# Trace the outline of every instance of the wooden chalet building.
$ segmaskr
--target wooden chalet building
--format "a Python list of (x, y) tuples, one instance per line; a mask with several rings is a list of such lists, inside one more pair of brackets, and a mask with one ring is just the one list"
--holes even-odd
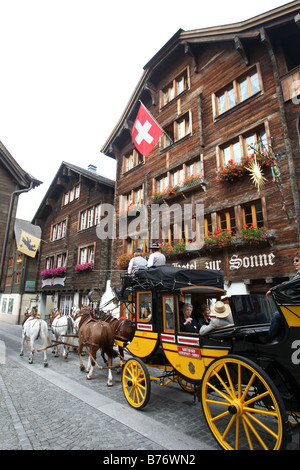
[(14, 322), (14, 312), (19, 312), (19, 305), (20, 297), (11, 295), (8, 299), (4, 293), (11, 292), (11, 285), (14, 283), (19, 284), (19, 273), (17, 274), (13, 268), (11, 254), (15, 249), (14, 226), (19, 194), (30, 191), (42, 183), (36, 179), (25, 171), (20, 166), (0, 141), (0, 207), (1, 211), (0, 228), (0, 250), (1, 254), (0, 269), (0, 320), (4, 320), (7, 322)]
[(35, 215), (34, 222), (42, 228), (37, 285), (37, 291), (39, 298), (39, 310), (43, 315), (48, 314), (51, 308), (58, 308), (66, 314), (70, 314), (72, 306), (81, 306), (89, 303), (89, 293), (93, 292), (96, 296), (104, 294), (109, 277), (110, 259), (110, 239), (101, 240), (97, 237), (96, 228), (100, 220), (101, 203), (113, 204), (114, 194), (114, 182), (97, 174), (96, 168), (90, 165), (86, 170), (63, 161)]
[[(299, 203), (300, 145), (300, 1), (298, 0), (239, 23), (188, 31), (179, 30), (157, 53), (147, 64), (123, 114), (102, 148), (104, 154), (117, 160), (117, 173), (115, 203), (120, 213), (126, 213), (130, 204), (144, 204), (150, 209), (152, 204), (204, 204), (204, 240), (201, 246), (193, 245), (184, 226), (179, 227), (182, 239), (175, 241), (175, 220), (167, 232), (162, 230), (155, 241), (149, 230), (127, 239), (117, 238), (113, 245), (113, 283), (118, 286), (120, 282), (117, 260), (124, 253), (131, 253), (136, 245), (148, 252), (150, 242), (159, 241), (167, 251), (167, 263), (199, 269), (213, 268), (223, 273), (229, 293), (265, 292), (272, 286), (294, 275), (292, 256), (299, 250), (300, 210)], [(165, 132), (147, 158), (139, 154), (134, 146), (131, 133), (141, 100)], [(265, 184), (258, 191), (248, 167), (255, 162), (260, 164)], [(256, 245), (251, 238), (255, 229), (260, 240)], [(197, 219), (194, 214), (194, 234), (198, 230)]]

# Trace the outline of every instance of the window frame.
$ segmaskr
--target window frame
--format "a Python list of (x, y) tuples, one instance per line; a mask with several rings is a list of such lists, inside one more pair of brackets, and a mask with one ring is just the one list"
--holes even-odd
[[(98, 203), (93, 205), (79, 212), (79, 219), (78, 230), (81, 231), (86, 230), (90, 228), (95, 227), (100, 221), (101, 206), (101, 202)], [(96, 217), (97, 214), (97, 219)]]
[[(228, 164), (229, 160), (237, 163), (241, 163), (241, 159), (249, 155), (253, 154), (254, 149), (259, 151), (268, 150), (269, 146), (270, 139), (270, 135), (268, 122), (264, 122), (264, 123), (254, 128), (248, 130), (237, 136), (235, 136), (230, 140), (217, 146), (216, 150), (217, 156), (217, 168), (224, 167)], [(238, 143), (240, 152), (241, 158), (236, 162), (233, 147), (233, 146)], [(250, 145), (246, 140), (253, 136), (256, 139), (253, 143), (253, 150), (247, 150)], [(226, 162), (224, 159), (224, 153), (225, 149), (229, 149), (230, 153), (230, 157)], [(261, 143), (261, 138), (262, 134), (265, 138), (265, 144)]]
[[(178, 97), (182, 95), (184, 92), (190, 88), (190, 76), (189, 67), (185, 67), (184, 69), (163, 87), (160, 91), (160, 108), (163, 108), (172, 102)], [(179, 83), (183, 81), (183, 86), (181, 90), (179, 90)]]
[[(212, 94), (213, 112), (214, 119), (222, 116), (229, 111), (244, 103), (249, 99), (258, 94), (264, 92), (263, 85), (262, 76), (260, 66), (258, 62), (252, 68), (245, 73), (234, 79), (230, 82), (224, 87)], [(241, 84), (246, 81), (247, 96), (242, 99), (241, 92)], [(257, 75), (257, 82), (260, 89), (252, 89), (252, 82), (251, 78), (255, 75)], [(225, 97), (224, 98), (225, 109), (223, 111), (223, 105), (221, 111), (220, 100), (221, 97)], [(232, 93), (234, 104), (231, 104), (231, 100), (229, 96), (229, 92), (233, 89)]]
[[(136, 321), (140, 323), (147, 323), (151, 321), (152, 320), (153, 304), (153, 300), (152, 291), (137, 291), (136, 294), (136, 310), (135, 315), (136, 317)], [(140, 310), (141, 296), (146, 294), (150, 295), (151, 312), (149, 316), (145, 318), (142, 317), (141, 314)]]
[[(95, 243), (91, 243), (84, 245), (82, 245), (78, 247), (78, 257), (77, 255), (78, 264), (84, 264), (89, 262), (94, 266), (95, 261), (96, 247), (96, 243), (94, 242)], [(92, 248), (92, 260), (90, 257), (90, 251)], [(85, 249), (85, 255), (83, 259), (83, 253)]]

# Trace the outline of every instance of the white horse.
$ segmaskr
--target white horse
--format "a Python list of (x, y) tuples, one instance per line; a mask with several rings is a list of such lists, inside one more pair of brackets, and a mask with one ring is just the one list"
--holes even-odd
[(32, 364), (35, 350), (34, 347), (34, 342), (40, 337), (42, 341), (43, 346), (44, 358), (44, 367), (48, 367), (47, 356), (47, 347), (50, 343), (48, 336), (48, 327), (46, 322), (40, 318), (32, 315), (27, 318), (23, 324), (22, 333), (22, 340), (21, 345), (20, 356), (24, 356), (24, 343), (26, 338), (29, 349), (29, 363)]
[[(65, 335), (70, 335), (75, 334), (74, 326), (74, 322), (71, 316), (59, 314), (55, 315), (53, 320), (51, 323), (51, 329), (56, 341), (59, 341), (63, 343), (70, 343), (75, 345), (72, 338), (65, 337)], [(62, 344), (63, 348), (63, 356), (66, 361), (68, 356), (69, 348), (66, 344)], [(54, 346), (55, 357), (58, 357), (59, 349), (59, 343)]]

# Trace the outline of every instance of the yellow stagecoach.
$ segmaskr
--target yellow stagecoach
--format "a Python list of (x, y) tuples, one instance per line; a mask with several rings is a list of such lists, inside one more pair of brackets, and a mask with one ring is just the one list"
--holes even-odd
[[(176, 380), (185, 390), (195, 393), (201, 402), (205, 419), (215, 438), (224, 449), (284, 449), (291, 433), (299, 426), (300, 413), (300, 280), (290, 282), (272, 290), (272, 300), (267, 300), (265, 296), (255, 295), (231, 296), (230, 305), (234, 323), (203, 336), (198, 334), (181, 331), (180, 320), (181, 302), (187, 301), (193, 305), (195, 313), (199, 305), (216, 301), (225, 295), (222, 276), (218, 271), (184, 269), (171, 266), (162, 266), (138, 271), (125, 291), (128, 304), (134, 317), (136, 329), (133, 339), (126, 347), (131, 358), (122, 362), (122, 386), (127, 402), (136, 409), (144, 408), (150, 399), (151, 381), (158, 381), (162, 386)], [(267, 340), (274, 311), (281, 321), (281, 338), (271, 342)]]

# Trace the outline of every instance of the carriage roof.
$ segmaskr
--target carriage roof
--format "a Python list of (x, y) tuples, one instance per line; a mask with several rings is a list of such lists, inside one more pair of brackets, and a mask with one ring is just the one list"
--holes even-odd
[(171, 266), (169, 265), (163, 265), (165, 266), (152, 267), (138, 271), (135, 275), (134, 280), (135, 287), (140, 285), (143, 289), (154, 288), (168, 290), (187, 292), (212, 292), (219, 291), (223, 294), (224, 285), (223, 276), (219, 271), (209, 270), (197, 270)]
[(300, 276), (297, 277), (289, 281), (284, 282), (273, 288), (272, 289), (272, 294), (274, 298), (279, 305), (300, 305)]

